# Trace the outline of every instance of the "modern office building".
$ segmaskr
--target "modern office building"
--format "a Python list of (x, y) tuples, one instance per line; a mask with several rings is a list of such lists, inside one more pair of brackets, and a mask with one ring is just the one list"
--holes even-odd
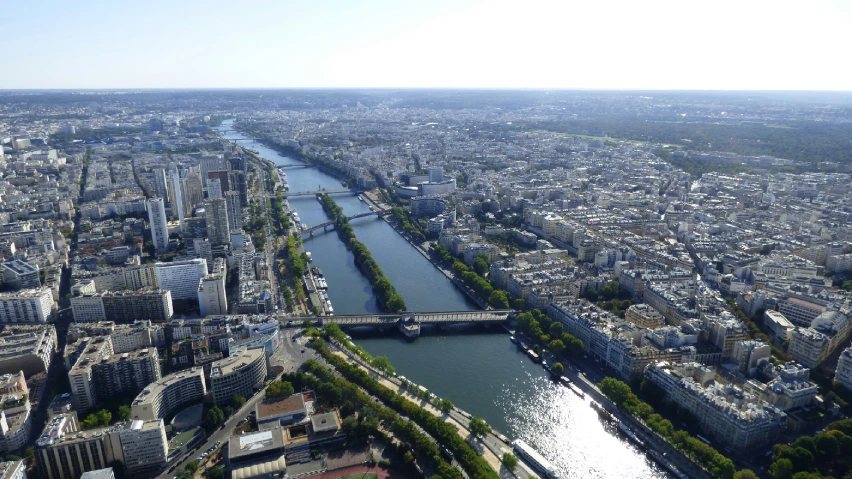
[(210, 241), (214, 246), (230, 244), (230, 222), (228, 212), (228, 202), (223, 198), (213, 198), (205, 201), (205, 209), (207, 229), (207, 235)]
[(207, 263), (205, 259), (196, 258), (194, 259), (164, 263), (159, 262), (155, 264), (158, 284), (161, 289), (170, 291), (173, 300), (188, 299), (197, 299), (197, 292), (200, 279), (207, 275)]
[(164, 377), (158, 381), (150, 384), (135, 398), (131, 406), (131, 414), (133, 419), (149, 420), (164, 418), (190, 404), (201, 401), (206, 393), (206, 389), (203, 368), (191, 368)]
[(231, 353), (230, 357), (214, 362), (211, 369), (210, 380), (215, 404), (222, 405), (229, 403), (236, 394), (248, 398), (253, 394), (255, 389), (262, 385), (267, 373), (267, 360), (264, 348), (242, 349)]
[(271, 429), (237, 436), (231, 436), (228, 442), (228, 448), (227, 465), (232, 478), (281, 477), (286, 477), (285, 433), (283, 428), (279, 426)]
[(147, 200), (148, 215), (153, 244), (158, 254), (162, 254), (168, 251), (169, 236), (168, 233), (168, 222), (165, 210), (164, 200), (158, 196)]
[(0, 323), (43, 323), (53, 320), (53, 310), (56, 305), (50, 288), (43, 287), (36, 289), (30, 289), (12, 292), (0, 293)]
[(202, 317), (210, 315), (219, 315), (228, 313), (228, 307), (225, 286), (225, 275), (218, 272), (206, 276), (200, 279), (197, 292), (200, 309), (200, 313)]
[(430, 216), (435, 216), (443, 213), (446, 209), (446, 203), (443, 199), (436, 197), (415, 197), (410, 200), (410, 211), (415, 217)]

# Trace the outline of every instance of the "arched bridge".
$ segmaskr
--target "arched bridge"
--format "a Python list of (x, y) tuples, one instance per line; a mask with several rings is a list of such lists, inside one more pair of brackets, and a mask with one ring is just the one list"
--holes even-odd
[(338, 189), (336, 190), (318, 190), (312, 191), (290, 192), (283, 192), (282, 195), (284, 197), (305, 196), (312, 195), (325, 194), (356, 193), (352, 190), (348, 189)]
[[(384, 216), (391, 213), (391, 209), (383, 209), (385, 210), (374, 211), (362, 213), (351, 216), (346, 219), (349, 221), (359, 218), (371, 216)], [(302, 234), (311, 234), (315, 231), (321, 229), (326, 229), (334, 225), (337, 221), (332, 220), (306, 229), (302, 231)]]
[(341, 326), (371, 326), (394, 325), (407, 322), (423, 324), (436, 324), (443, 325), (467, 323), (497, 323), (506, 321), (515, 314), (516, 310), (489, 310), (487, 311), (462, 311), (440, 312), (425, 312), (421, 313), (405, 312), (393, 314), (363, 315), (351, 315), (329, 316), (319, 318), (322, 324), (335, 323)]

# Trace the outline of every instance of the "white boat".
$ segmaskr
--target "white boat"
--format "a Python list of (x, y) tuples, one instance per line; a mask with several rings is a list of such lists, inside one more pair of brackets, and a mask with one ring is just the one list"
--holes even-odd
[(522, 458), (532, 465), (548, 479), (556, 479), (557, 477), (555, 467), (546, 459), (525, 442), (521, 439), (517, 439), (511, 443), (515, 451)]
[(623, 422), (619, 422), (618, 427), (625, 435), (635, 443), (641, 447), (645, 447), (644, 442), (636, 436), (634, 432)]
[(577, 386), (573, 383), (568, 384), (568, 385), (571, 390), (580, 397), (584, 399), (585, 395), (584, 392)]
[(309, 262), (312, 261), (312, 255), (310, 251), (306, 251), (306, 255), (308, 259)]

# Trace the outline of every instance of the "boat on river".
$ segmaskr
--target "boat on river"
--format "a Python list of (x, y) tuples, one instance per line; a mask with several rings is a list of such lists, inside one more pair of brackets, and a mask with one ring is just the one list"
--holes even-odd
[(511, 443), (514, 450), (519, 456), (537, 469), (547, 479), (557, 479), (556, 468), (545, 458), (525, 442), (521, 439), (517, 439)]
[(575, 384), (571, 383), (568, 385), (571, 390), (580, 397), (583, 398), (585, 397), (585, 393)]
[(644, 448), (646, 443), (636, 436), (636, 434), (623, 422), (618, 422), (618, 429), (633, 442), (640, 447)]
[(655, 450), (648, 447), (647, 453), (652, 459), (670, 472), (679, 479), (689, 479), (689, 476), (683, 473), (675, 466), (668, 461), (664, 454), (662, 454)]
[(510, 336), (510, 341), (513, 343), (517, 343), (517, 338), (513, 335)]

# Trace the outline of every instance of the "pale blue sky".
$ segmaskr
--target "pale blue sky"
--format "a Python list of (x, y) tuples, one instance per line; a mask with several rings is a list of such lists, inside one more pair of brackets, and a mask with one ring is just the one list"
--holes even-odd
[(1, 5), (0, 46), (5, 61), (0, 66), (0, 88), (307, 88), (354, 87), (714, 89), (769, 89), (852, 90), (852, 62), (848, 61), (852, 38), (852, 0), (639, 0), (533, 0), (508, 2), (471, 0), (371, 1), (194, 1), (4, 0)]

